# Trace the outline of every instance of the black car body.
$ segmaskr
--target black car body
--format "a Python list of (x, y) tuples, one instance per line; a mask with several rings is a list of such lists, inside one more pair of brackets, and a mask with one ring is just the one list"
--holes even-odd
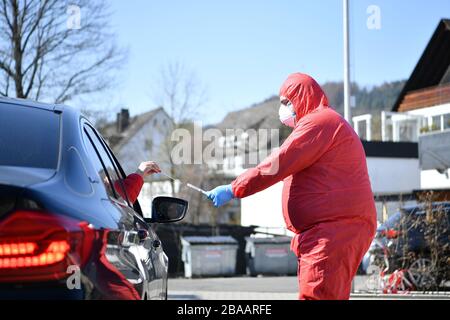
[[(121, 182), (126, 176), (117, 160), (101, 136), (84, 116), (71, 107), (47, 105), (23, 100), (1, 98), (0, 103), (0, 298), (53, 299), (167, 299), (167, 276), (168, 260), (158, 236), (152, 229), (152, 223), (180, 221), (187, 211), (187, 202), (181, 199), (162, 197), (154, 198), (152, 205), (152, 219), (144, 219), (139, 202), (130, 203)], [(117, 181), (124, 192), (117, 192), (114, 186)]]

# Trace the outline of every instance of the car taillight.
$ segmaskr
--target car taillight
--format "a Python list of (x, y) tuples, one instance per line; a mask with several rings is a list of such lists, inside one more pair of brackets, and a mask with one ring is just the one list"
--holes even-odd
[(381, 236), (383, 236), (389, 239), (394, 239), (398, 237), (399, 236), (399, 232), (397, 230), (391, 229), (387, 229), (382, 231), (381, 232)]
[(51, 241), (45, 251), (35, 255), (34, 252), (38, 247), (38, 243), (20, 243), (0, 244), (0, 269), (13, 268), (33, 267), (49, 265), (62, 261), (71, 247), (67, 241)]
[(49, 213), (37, 211), (15, 211), (0, 222), (0, 282), (37, 281), (58, 280), (68, 276), (67, 269), (70, 265), (83, 266), (89, 254), (93, 238), (93, 230), (88, 227), (87, 223), (78, 221), (71, 218)]

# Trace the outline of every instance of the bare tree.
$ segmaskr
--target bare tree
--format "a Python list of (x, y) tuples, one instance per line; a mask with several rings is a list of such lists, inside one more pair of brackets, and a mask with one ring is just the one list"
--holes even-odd
[[(166, 138), (162, 144), (161, 149), (161, 158), (167, 163), (169, 170), (168, 174), (172, 177), (182, 177), (183, 182), (189, 181), (193, 184), (202, 187), (208, 171), (206, 164), (198, 164), (194, 165), (192, 160), (191, 164), (177, 165), (172, 157), (172, 151), (176, 143), (171, 140), (171, 134), (174, 130), (181, 129), (185, 129), (193, 133), (195, 125), (194, 122), (199, 114), (200, 108), (204, 105), (207, 100), (206, 90), (204, 86), (194, 73), (183, 64), (179, 62), (171, 62), (161, 68), (157, 85), (152, 91), (153, 99), (158, 105), (162, 105), (166, 110), (173, 121), (172, 131)], [(201, 202), (201, 194), (186, 188), (181, 187), (180, 190), (176, 190), (176, 186), (174, 181), (171, 183), (172, 194), (182, 196), (190, 201), (190, 215), (193, 219), (193, 223), (198, 223), (199, 219)]]
[(110, 27), (108, 22), (110, 15), (106, 2), (102, 0), (78, 0), (75, 5), (68, 5), (67, 1), (55, 0), (0, 0), (0, 94), (4, 96), (12, 96), (58, 103), (63, 103), (83, 95), (97, 93), (110, 87), (112, 83), (111, 71), (119, 67), (123, 62), (125, 55), (115, 44), (113, 35), (109, 31)]
[(194, 72), (186, 67), (183, 63), (177, 62), (171, 62), (161, 67), (157, 85), (152, 92), (154, 101), (159, 105), (164, 106), (167, 111), (177, 125), (194, 121), (199, 113), (199, 109), (206, 103), (207, 99), (206, 89)]

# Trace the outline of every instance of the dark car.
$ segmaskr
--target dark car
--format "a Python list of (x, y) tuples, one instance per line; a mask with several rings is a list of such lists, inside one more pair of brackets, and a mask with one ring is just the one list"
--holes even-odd
[(0, 298), (53, 299), (167, 299), (168, 260), (158, 236), (152, 229), (152, 224), (179, 221), (185, 216), (188, 205), (185, 200), (168, 197), (155, 197), (152, 203), (152, 218), (144, 218), (138, 201), (130, 203), (122, 183), (126, 176), (119, 163), (102, 137), (82, 114), (69, 107), (48, 105), (22, 100), (0, 98)]
[[(433, 203), (404, 207), (395, 212), (387, 221), (378, 227), (374, 241), (363, 259), (363, 264), (367, 270), (372, 265), (377, 266), (389, 273), (401, 269), (408, 269), (417, 288), (430, 285), (439, 285), (442, 281), (450, 279), (448, 274), (449, 268), (445, 267), (441, 270), (435, 270), (440, 267), (432, 260), (432, 255), (446, 257), (446, 252), (450, 252), (450, 202), (435, 202)], [(446, 261), (441, 261), (446, 265)]]

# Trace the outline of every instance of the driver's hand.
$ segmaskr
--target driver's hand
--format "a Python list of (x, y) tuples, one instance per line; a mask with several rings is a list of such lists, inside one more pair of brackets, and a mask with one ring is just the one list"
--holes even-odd
[(155, 162), (151, 161), (144, 161), (146, 162), (141, 162), (136, 172), (136, 173), (140, 174), (143, 178), (147, 177), (147, 176), (155, 173), (159, 173), (162, 171), (161, 170), (157, 164)]

